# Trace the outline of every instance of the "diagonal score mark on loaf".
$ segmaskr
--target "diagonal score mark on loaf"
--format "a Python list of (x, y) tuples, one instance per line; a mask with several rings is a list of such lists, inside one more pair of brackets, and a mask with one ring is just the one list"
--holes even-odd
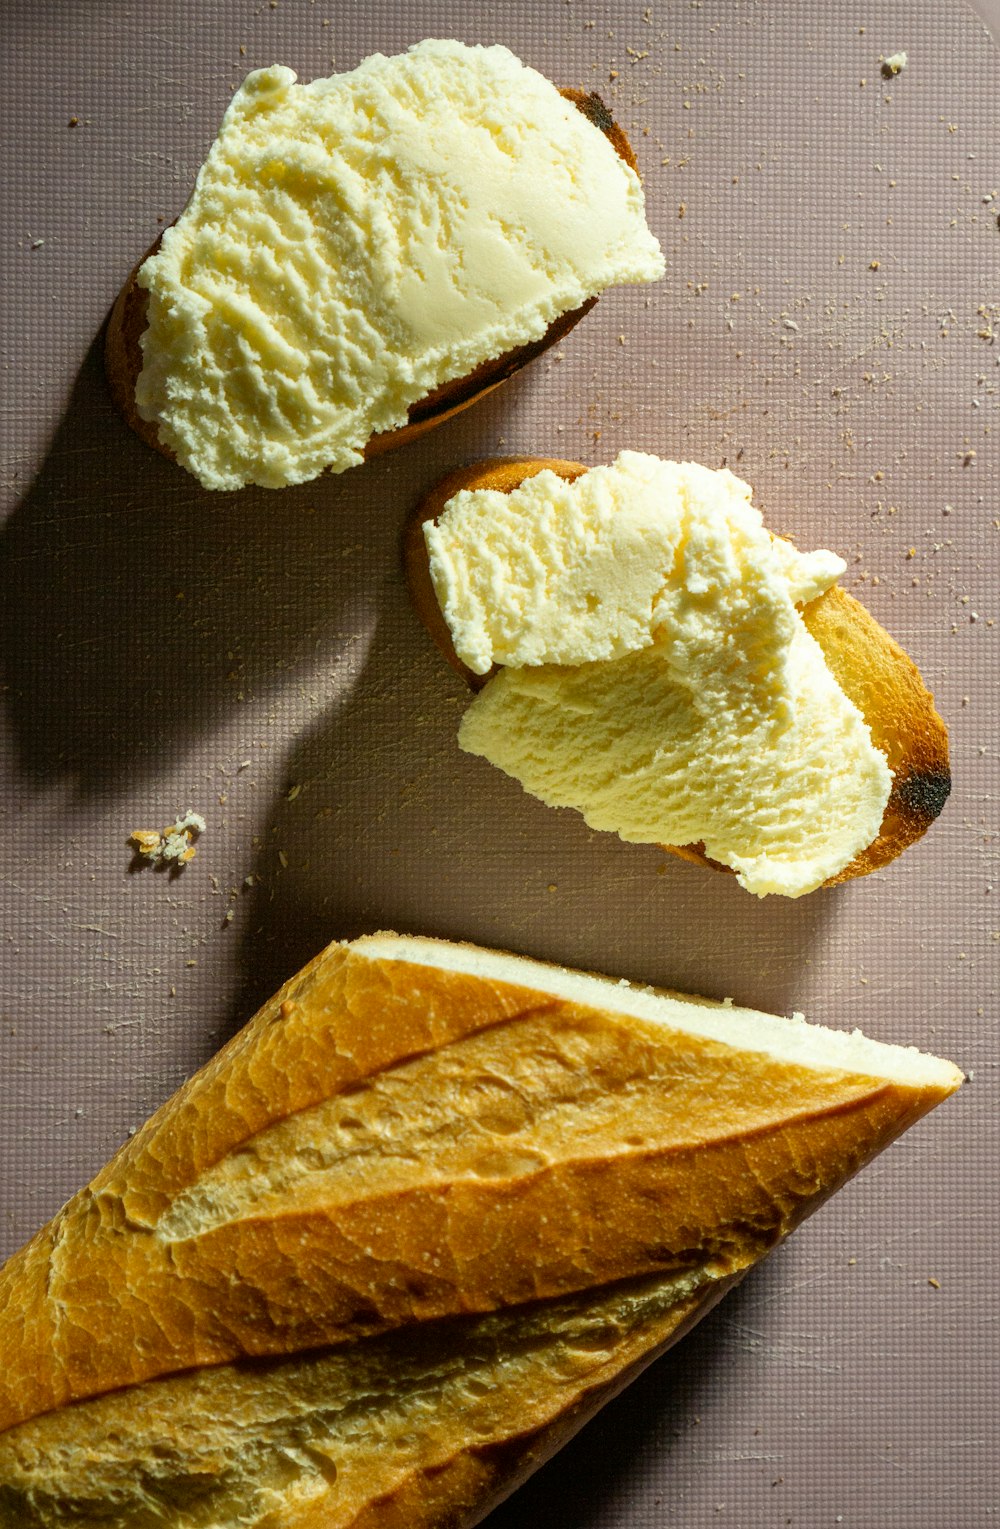
[(787, 1231), (812, 1200), (829, 1192), (912, 1118), (912, 1098), (879, 1080), (845, 1071), (822, 1072), (739, 1050), (713, 1040), (557, 1000), (540, 1009), (538, 991), (492, 981), (470, 979), (365, 961), (338, 947), (291, 984), (64, 1210), (53, 1254), (44, 1238), (24, 1251), (22, 1290), (43, 1272), (50, 1291), (31, 1335), (0, 1313), (0, 1340), (56, 1355), (53, 1380), (0, 1388), (0, 1427), (59, 1404), (190, 1366), (342, 1342), (402, 1324), (525, 1302), (710, 1258), (721, 1273), (744, 1267)]
[[(151, 1529), (166, 1516), (180, 1529), (237, 1520), (249, 1529), (272, 1520), (277, 1501), (286, 1512), (323, 1509), (326, 1529), (354, 1525), (365, 1506), (390, 1500), (411, 1527), (433, 1518), (430, 1482), (460, 1471), (485, 1498), (535, 1449), (538, 1432), (568, 1413), (581, 1417), (661, 1347), (676, 1337), (727, 1288), (701, 1268), (682, 1275), (660, 1275), (525, 1307), (402, 1330), (353, 1346), (276, 1361), (218, 1366), (172, 1377), (80, 1404), (73, 1409), (69, 1441), (64, 1413), (25, 1423), (0, 1439), (0, 1529), (66, 1529), (67, 1522), (100, 1520), (104, 1529)], [(406, 1516), (411, 1492), (418, 1499)]]

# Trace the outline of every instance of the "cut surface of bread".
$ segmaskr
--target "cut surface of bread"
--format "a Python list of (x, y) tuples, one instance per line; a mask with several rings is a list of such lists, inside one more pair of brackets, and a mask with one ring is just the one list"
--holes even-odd
[[(861, 604), (836, 584), (801, 609), (803, 622), (822, 650), (828, 669), (867, 723), (874, 746), (885, 755), (894, 778), (878, 836), (825, 884), (846, 881), (884, 867), (924, 834), (944, 806), (951, 789), (947, 730), (914, 662)], [(404, 532), (404, 559), (411, 596), (419, 617), (447, 661), (478, 692), (492, 676), (474, 674), (457, 655), (431, 579), (423, 525), (440, 517), (449, 501), (462, 490), (490, 489), (508, 494), (545, 469), (571, 481), (588, 471), (583, 464), (559, 459), (518, 457), (487, 459), (451, 473), (432, 488), (417, 507)], [(688, 861), (729, 873), (730, 868), (706, 856), (703, 844), (663, 845), (664, 849)]]
[(723, 1004), (673, 995), (461, 944), (382, 933), (329, 948), (287, 984), (0, 1273), (0, 1524), (5, 1529), (97, 1524), (106, 1529), (205, 1529), (473, 1524), (854, 1172), (960, 1084), (954, 1066), (917, 1052)]
[[(470, 374), (441, 385), (409, 407), (407, 424), (372, 436), (363, 452), (367, 459), (408, 443), (482, 399), (544, 351), (563, 339), (598, 301), (596, 297), (555, 319), (541, 339), (519, 346), (477, 366)], [(136, 404), (136, 386), (144, 363), (140, 340), (147, 327), (148, 295), (136, 281), (141, 267), (161, 246), (158, 238), (132, 269), (111, 310), (105, 334), (104, 361), (110, 392), (127, 425), (145, 442), (171, 460), (174, 453), (161, 441), (158, 424), (143, 417)], [(627, 136), (596, 93), (566, 88), (559, 92), (607, 137), (620, 158), (638, 174), (638, 164)]]

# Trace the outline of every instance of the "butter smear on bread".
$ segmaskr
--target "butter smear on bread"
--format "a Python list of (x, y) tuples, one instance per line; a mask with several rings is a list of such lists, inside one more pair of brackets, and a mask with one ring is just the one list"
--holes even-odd
[(158, 425), (161, 442), (210, 489), (234, 489), (251, 482), (275, 488), (352, 467), (373, 435), (405, 425), (409, 405), (510, 349), (539, 340), (552, 322), (613, 284), (653, 281), (663, 274), (663, 256), (647, 226), (641, 183), (602, 132), (549, 82), (505, 49), (429, 39), (396, 58), (374, 54), (352, 72), (299, 85), (292, 70), (277, 66), (253, 72), (235, 94), (186, 209), (138, 274), (150, 300), (136, 400), (141, 417)]
[(477, 674), (503, 664), (467, 710), (458, 735), (461, 747), (492, 762), (549, 805), (577, 808), (592, 828), (615, 831), (625, 840), (673, 845), (702, 844), (708, 857), (734, 870), (743, 886), (757, 895), (802, 896), (838, 873), (878, 836), (893, 777), (860, 712), (842, 691), (796, 608), (827, 591), (846, 567), (830, 552), (803, 553), (766, 531), (747, 485), (730, 473), (626, 451), (609, 467), (597, 467), (572, 482), (543, 470), (509, 494), (488, 490), (461, 491), (425, 530), (432, 580), (458, 656)]

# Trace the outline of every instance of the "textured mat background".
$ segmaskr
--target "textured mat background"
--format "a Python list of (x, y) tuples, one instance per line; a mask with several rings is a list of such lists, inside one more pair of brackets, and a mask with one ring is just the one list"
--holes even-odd
[[(141, 0), (127, 6), (6, 0), (4, 117), (3, 449), (3, 851), (0, 857), (0, 1252), (17, 1247), (278, 982), (328, 939), (383, 925), (475, 940), (812, 1017), (949, 1054), (972, 1074), (965, 1091), (841, 1195), (491, 1522), (500, 1525), (852, 1526), (977, 1529), (996, 1523), (997, 972), (1000, 902), (996, 877), (1000, 277), (1000, 58), (980, 19), (958, 4), (823, 3), (512, 0), (506, 4), (219, 0), (209, 6)], [(417, 447), (301, 490), (213, 497), (125, 432), (105, 395), (97, 341), (108, 307), (136, 257), (179, 209), (231, 92), (247, 68), (280, 60), (309, 77), (435, 33), (506, 44), (558, 82), (599, 88), (633, 139), (670, 269), (659, 288), (613, 292), (555, 354)], [(623, 445), (731, 465), (751, 480), (774, 528), (847, 557), (848, 581), (918, 660), (952, 729), (955, 794), (924, 843), (882, 875), (797, 902), (754, 901), (728, 880), (588, 832), (574, 815), (547, 812), (453, 743), (463, 696), (410, 615), (398, 568), (398, 530), (413, 500), (444, 468), (500, 449), (608, 461)], [(210, 821), (196, 861), (178, 878), (130, 871), (126, 835), (191, 806)], [(879, 54), (908, 50), (906, 73), (883, 82)]]

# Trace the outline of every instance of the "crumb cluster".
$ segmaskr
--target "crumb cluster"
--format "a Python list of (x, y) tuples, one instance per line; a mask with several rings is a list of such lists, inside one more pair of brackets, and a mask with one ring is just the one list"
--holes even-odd
[(195, 811), (189, 811), (176, 819), (174, 823), (160, 830), (138, 829), (132, 831), (129, 838), (139, 856), (155, 864), (171, 864), (181, 867), (193, 859), (196, 853), (196, 841), (206, 828), (205, 819)]

